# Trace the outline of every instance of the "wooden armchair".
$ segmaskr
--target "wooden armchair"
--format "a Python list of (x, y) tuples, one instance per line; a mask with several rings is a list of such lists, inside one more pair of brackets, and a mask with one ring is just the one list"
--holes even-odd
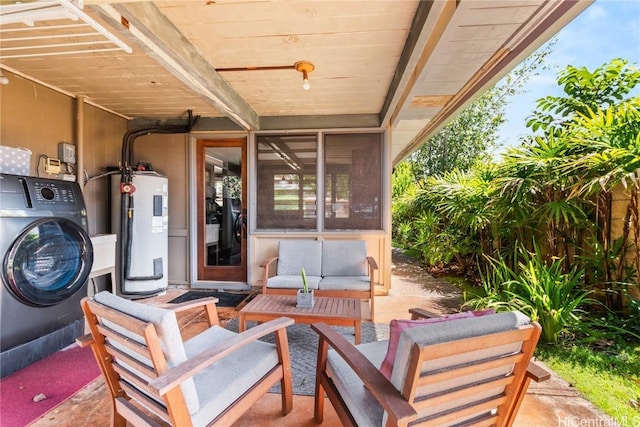
[[(416, 326), (401, 331), (390, 377), (383, 375), (379, 368), (387, 355), (388, 341), (381, 341), (354, 346), (331, 328), (320, 322), (311, 326), (320, 335), (318, 352), (315, 395), (315, 417), (317, 423), (322, 423), (325, 392), (345, 426), (367, 425), (372, 426), (440, 426), (459, 425), (508, 426), (512, 424), (530, 380), (542, 381), (550, 378), (548, 373), (530, 362), (542, 328), (536, 323), (530, 323), (527, 317), (518, 312), (511, 312), (464, 318)], [(410, 310), (413, 318), (430, 317), (434, 314), (421, 310)]]
[[(176, 319), (175, 311), (143, 304), (121, 298), (108, 292), (100, 292), (92, 299), (84, 298), (81, 303), (92, 334), (80, 340), (81, 345), (91, 345), (111, 395), (113, 426), (137, 425), (158, 425), (158, 419), (175, 426), (229, 426), (275, 384), (280, 381), (282, 392), (282, 412), (284, 416), (292, 410), (292, 381), (286, 327), (293, 324), (292, 319), (282, 318), (267, 322), (240, 334), (219, 327), (214, 299), (200, 300), (177, 305), (177, 311), (202, 307), (208, 315), (209, 328), (186, 341), (182, 340)], [(258, 338), (275, 332), (276, 345), (262, 342)]]

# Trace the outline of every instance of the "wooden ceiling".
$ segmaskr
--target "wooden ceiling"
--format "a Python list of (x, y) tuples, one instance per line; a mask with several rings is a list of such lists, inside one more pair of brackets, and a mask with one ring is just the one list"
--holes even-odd
[[(393, 164), (407, 156), (462, 108), (489, 87), (587, 7), (592, 0), (462, 0), (422, 1), (411, 0), (335, 1), (218, 0), (174, 1), (84, 0), (83, 12), (131, 48), (130, 54), (100, 37), (88, 36), (86, 26), (61, 29), (57, 26), (80, 22), (63, 19), (36, 21), (32, 27), (21, 22), (7, 23), (12, 0), (0, 3), (0, 66), (14, 78), (30, 78), (128, 118), (141, 121), (184, 117), (187, 110), (208, 119), (199, 125), (209, 130), (241, 129), (254, 130), (378, 127), (391, 127)], [(316, 69), (309, 74), (310, 90), (302, 89), (302, 74), (292, 67), (300, 60), (311, 61)], [(279, 67), (283, 69), (231, 71), (227, 68)], [(75, 0), (54, 0), (60, 3), (79, 3)]]

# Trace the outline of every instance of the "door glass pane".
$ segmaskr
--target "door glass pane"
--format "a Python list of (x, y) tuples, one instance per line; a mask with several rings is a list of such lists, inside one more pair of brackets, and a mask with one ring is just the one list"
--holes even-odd
[(241, 214), (242, 198), (242, 166), (241, 162), (242, 156), (241, 147), (210, 147), (205, 150), (204, 186), (205, 190), (205, 236), (206, 252), (205, 261), (206, 265), (235, 266), (241, 264), (241, 250), (243, 219)]
[(316, 173), (317, 139), (316, 134), (311, 135), (263, 135), (257, 137), (257, 172), (258, 176), (257, 205), (257, 228), (262, 230), (269, 229), (301, 229), (316, 230), (316, 210), (317, 190)]
[(324, 140), (325, 162), (325, 230), (359, 229), (366, 230), (375, 230), (382, 229), (382, 218), (380, 204), (382, 197), (382, 134), (378, 133), (370, 134), (326, 134)]

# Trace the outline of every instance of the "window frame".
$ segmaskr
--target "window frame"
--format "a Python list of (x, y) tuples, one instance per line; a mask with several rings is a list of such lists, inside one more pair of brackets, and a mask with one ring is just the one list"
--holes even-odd
[[(316, 235), (320, 234), (371, 233), (375, 234), (384, 233), (387, 226), (389, 214), (387, 207), (390, 200), (388, 196), (390, 175), (387, 170), (389, 161), (387, 132), (382, 129), (360, 128), (358, 129), (337, 129), (312, 131), (307, 129), (280, 131), (266, 131), (252, 132), (251, 142), (253, 155), (249, 158), (252, 187), (252, 198), (250, 216), (254, 219), (250, 221), (250, 230), (252, 234), (261, 235), (288, 233), (294, 233)], [(258, 171), (259, 163), (258, 154), (259, 138), (266, 135), (276, 136), (281, 135), (308, 135), (313, 133), (317, 135), (316, 160), (316, 221), (315, 228), (294, 228), (288, 227), (258, 228), (258, 221), (259, 212), (258, 207)], [(325, 136), (334, 134), (345, 135), (351, 134), (358, 135), (376, 134), (380, 136), (380, 193), (379, 197), (380, 213), (380, 228), (357, 228), (325, 229), (325, 168)]]

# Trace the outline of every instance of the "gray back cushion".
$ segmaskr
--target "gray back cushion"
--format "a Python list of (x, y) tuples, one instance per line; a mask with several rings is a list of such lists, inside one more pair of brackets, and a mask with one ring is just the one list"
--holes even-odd
[(281, 240), (279, 243), (279, 248), (277, 272), (278, 275), (300, 275), (303, 267), (307, 276), (321, 276), (322, 244), (320, 241), (307, 239), (295, 239), (293, 240)]
[[(106, 291), (94, 295), (94, 300), (108, 307), (146, 322), (154, 324), (157, 332), (161, 347), (170, 368), (187, 360), (175, 313), (173, 311), (131, 301), (115, 295)], [(194, 415), (199, 409), (199, 403), (193, 379), (189, 379), (182, 384), (182, 389), (189, 412)], [(118, 325), (107, 324), (119, 332), (140, 343), (144, 343), (144, 338), (120, 327), (114, 328)], [(139, 360), (140, 358), (132, 352), (131, 356)], [(150, 364), (150, 360), (141, 362)], [(126, 352), (125, 347), (120, 349)]]
[[(400, 336), (391, 377), (391, 381), (400, 391), (404, 385), (411, 348), (415, 342), (420, 346), (436, 344), (511, 330), (530, 323), (529, 318), (517, 310), (478, 317), (473, 317), (438, 323), (429, 324), (404, 330)], [(447, 358), (447, 360), (441, 361), (442, 365), (437, 367), (431, 366), (431, 369), (440, 369), (462, 363), (460, 359)], [(434, 360), (431, 364), (438, 363)]]
[(366, 242), (363, 240), (326, 240), (322, 242), (322, 276), (364, 276), (368, 275), (366, 256)]
[[(402, 391), (406, 378), (409, 358), (412, 346), (417, 343), (420, 347), (431, 344), (436, 344), (511, 330), (523, 325), (529, 324), (529, 319), (521, 313), (516, 311), (429, 324), (404, 330), (401, 334), (391, 375), (391, 381), (396, 388)], [(457, 355), (425, 362), (421, 368), (421, 372), (438, 372), (454, 366), (463, 365), (480, 360), (486, 360), (510, 354), (520, 351), (521, 343), (514, 343), (482, 349), (470, 352), (462, 352)], [(461, 377), (457, 377), (444, 381), (426, 384), (417, 391), (419, 395), (427, 395), (443, 393), (473, 384), (483, 382), (490, 378), (502, 377), (509, 374), (512, 368), (507, 366), (494, 369), (480, 371)], [(426, 417), (458, 407), (470, 404), (474, 400), (488, 399), (502, 393), (502, 389), (485, 390), (471, 397), (463, 399), (452, 399), (439, 405), (430, 405), (418, 410), (418, 418)], [(478, 413), (469, 416), (482, 415)], [(488, 347), (493, 343), (487, 342)]]

